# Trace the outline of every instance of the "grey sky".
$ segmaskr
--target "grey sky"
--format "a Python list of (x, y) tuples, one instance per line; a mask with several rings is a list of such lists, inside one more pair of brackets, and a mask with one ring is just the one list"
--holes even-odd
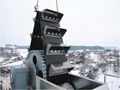
[[(59, 4), (59, 11), (64, 13), (64, 16), (61, 22), (61, 26), (62, 28), (66, 28), (68, 30), (64, 38), (65, 43), (69, 45), (94, 45), (111, 46), (115, 46), (120, 47), (120, 36), (119, 32), (120, 28), (120, 0), (58, 0)], [(34, 9), (34, 5), (35, 5), (37, 0), (0, 0), (0, 45), (3, 44), (10, 43), (22, 45), (29, 45), (30, 43), (30, 37), (29, 35), (33, 30), (34, 23), (33, 23), (32, 19), (35, 15)], [(55, 1), (56, 0), (39, 0), (39, 9), (41, 10), (45, 8), (49, 8), (55, 10), (56, 10)]]

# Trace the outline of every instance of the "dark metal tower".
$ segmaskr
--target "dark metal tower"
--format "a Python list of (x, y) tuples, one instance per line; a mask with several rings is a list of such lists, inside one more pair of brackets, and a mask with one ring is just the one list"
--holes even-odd
[[(37, 75), (46, 79), (50, 80), (51, 81), (55, 81), (53, 79), (54, 75), (55, 77), (67, 74), (73, 67), (72, 66), (67, 60), (66, 56), (65, 56), (68, 51), (70, 47), (63, 44), (63, 40), (62, 38), (64, 35), (66, 31), (66, 29), (60, 28), (60, 22), (63, 16), (63, 14), (58, 12), (53, 11), (48, 9), (46, 9), (42, 11), (43, 12), (38, 11), (34, 22), (35, 22), (33, 34), (32, 32), (31, 37), (32, 38), (30, 48), (30, 52), (28, 56), (28, 59), (33, 59), (34, 64), (36, 64)], [(36, 63), (40, 61), (44, 68), (40, 67), (38, 67), (40, 66)], [(39, 56), (41, 57), (37, 58), (39, 54)], [(42, 59), (39, 59), (40, 58)]]

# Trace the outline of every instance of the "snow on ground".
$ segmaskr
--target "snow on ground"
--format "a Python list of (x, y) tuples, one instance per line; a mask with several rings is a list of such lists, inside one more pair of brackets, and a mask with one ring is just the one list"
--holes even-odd
[(17, 66), (23, 64), (23, 60), (21, 61), (19, 61), (12, 63), (4, 65), (4, 67), (6, 67)]
[(27, 49), (17, 49), (21, 56), (26, 57), (27, 57), (28, 51)]
[(0, 57), (0, 62), (3, 61), (4, 58), (2, 57)]
[[(20, 65), (22, 64), (24, 60), (20, 60), (22, 61), (18, 61), (10, 63), (6, 64), (8, 63), (5, 63), (1, 66), (7, 67)], [(27, 49), (17, 49), (17, 50), (20, 54), (20, 55), (24, 57), (22, 58), (26, 58), (28, 53)], [(4, 60), (4, 58), (0, 57), (0, 62)], [(11, 59), (15, 57), (13, 57), (9, 60), (13, 60)]]

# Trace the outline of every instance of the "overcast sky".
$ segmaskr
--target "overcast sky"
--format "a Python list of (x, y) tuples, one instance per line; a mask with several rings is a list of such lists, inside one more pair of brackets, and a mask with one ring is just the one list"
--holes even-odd
[[(59, 4), (59, 11), (65, 14), (61, 22), (61, 26), (62, 28), (66, 28), (68, 30), (64, 37), (64, 42), (69, 45), (94, 45), (109, 46), (113, 46), (120, 47), (120, 0), (58, 0)], [(10, 43), (8, 44), (28, 45), (30, 44), (30, 35), (28, 34), (32, 33), (34, 24), (33, 21), (33, 17), (35, 17), (34, 6), (35, 5), (37, 0), (0, 0), (0, 45)], [(39, 0), (39, 10), (43, 10), (45, 8), (56, 10), (55, 0)]]

